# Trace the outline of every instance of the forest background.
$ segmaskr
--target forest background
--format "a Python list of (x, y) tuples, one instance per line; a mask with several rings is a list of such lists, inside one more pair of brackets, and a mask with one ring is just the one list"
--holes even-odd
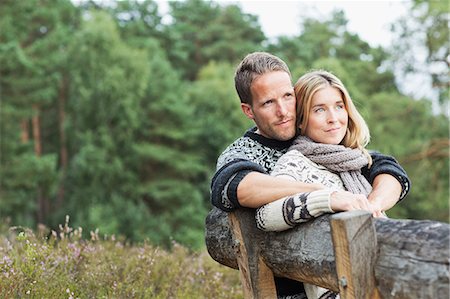
[[(226, 146), (253, 124), (241, 113), (233, 82), (234, 68), (249, 51), (268, 51), (284, 59), (291, 68), (294, 82), (303, 73), (313, 68), (324, 68), (333, 72), (342, 79), (370, 127), (372, 138), (369, 148), (395, 157), (406, 170), (413, 182), (409, 196), (388, 213), (389, 217), (449, 221), (449, 154), (448, 69), (449, 63), (448, 4), (444, 1), (419, 1), (405, 2), (410, 8), (409, 15), (391, 25), (396, 38), (389, 48), (372, 47), (357, 35), (347, 30), (347, 19), (342, 11), (335, 11), (326, 19), (304, 18), (299, 35), (267, 39), (255, 15), (244, 13), (239, 5), (195, 0), (169, 2), (170, 22), (163, 22), (156, 1), (80, 1), (76, 4), (68, 0), (1, 0), (0, 5), (0, 154), (0, 219), (9, 226), (37, 227), (40, 223), (52, 229), (70, 215), (72, 225), (110, 235), (119, 235), (131, 241), (149, 240), (152, 244), (168, 247), (175, 241), (193, 249), (204, 249), (204, 219), (210, 208), (209, 185), (217, 158)], [(434, 98), (416, 99), (401, 92), (397, 85), (407, 73), (420, 73), (433, 83)], [(426, 54), (426, 64), (417, 64), (412, 51), (418, 47)]]

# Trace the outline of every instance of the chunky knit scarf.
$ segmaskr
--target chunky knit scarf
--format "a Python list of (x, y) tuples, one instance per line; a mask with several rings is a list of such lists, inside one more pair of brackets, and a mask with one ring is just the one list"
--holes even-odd
[(329, 171), (337, 172), (340, 176), (346, 189), (355, 194), (363, 194), (367, 196), (371, 191), (372, 187), (366, 179), (361, 173), (361, 168), (368, 164), (368, 160), (361, 150), (357, 149), (353, 149), (340, 145), (316, 143), (309, 138), (304, 136), (297, 136), (289, 150), (298, 150), (306, 157), (312, 161), (327, 168)]

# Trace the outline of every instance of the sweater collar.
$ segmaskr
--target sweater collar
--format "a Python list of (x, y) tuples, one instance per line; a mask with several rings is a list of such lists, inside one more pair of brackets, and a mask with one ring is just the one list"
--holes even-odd
[(246, 132), (244, 136), (256, 141), (265, 146), (271, 148), (278, 150), (283, 150), (289, 148), (292, 144), (292, 143), (295, 138), (295, 137), (291, 139), (286, 141), (282, 141), (265, 137), (257, 133), (256, 132), (257, 128), (256, 126), (251, 128)]

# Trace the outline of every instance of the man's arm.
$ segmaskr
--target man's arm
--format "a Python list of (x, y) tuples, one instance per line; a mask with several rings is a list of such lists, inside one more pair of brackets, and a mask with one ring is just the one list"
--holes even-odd
[[(308, 192), (323, 189), (322, 184), (309, 184), (273, 177), (267, 174), (265, 170), (259, 165), (244, 159), (237, 159), (224, 165), (217, 171), (212, 180), (211, 189), (211, 201), (213, 205), (224, 211), (231, 211), (242, 206), (246, 207), (257, 208), (265, 204), (290, 195), (303, 192)], [(400, 199), (404, 198), (409, 191), (410, 181), (405, 172), (394, 158), (376, 152), (372, 153), (373, 163), (371, 168), (363, 168), (362, 172), (369, 182), (374, 186), (371, 197), (381, 207), (389, 207), (389, 205), (398, 201), (399, 195), (395, 191), (399, 186), (401, 189)]]
[(322, 184), (310, 184), (278, 178), (268, 175), (260, 165), (243, 159), (237, 159), (222, 166), (215, 174), (212, 180), (211, 187), (211, 201), (213, 205), (222, 210), (228, 212), (240, 207), (245, 207), (256, 208), (281, 198), (287, 196), (302, 192), (306, 192), (323, 189)]
[[(368, 196), (372, 198), (377, 197), (385, 197), (390, 202), (395, 199), (391, 198), (395, 195), (396, 201), (401, 200), (406, 197), (410, 190), (411, 183), (405, 171), (393, 157), (382, 154), (378, 152), (370, 152), (372, 159), (372, 164), (370, 168), (366, 167), (362, 168), (362, 173), (373, 187), (372, 194)], [(396, 193), (397, 188), (394, 186), (400, 187), (401, 191), (400, 194)], [(385, 174), (379, 178), (378, 176)]]
[(375, 177), (373, 184), (373, 188), (371, 192), (368, 197), (369, 202), (372, 204), (375, 217), (376, 216), (381, 216), (381, 212), (386, 211), (393, 207), (399, 200), (400, 196), (402, 192), (402, 188), (398, 180), (391, 175), (387, 174), (380, 174)]
[(382, 212), (386, 211), (393, 207), (398, 201), (403, 199), (409, 192), (411, 183), (405, 171), (404, 170), (393, 157), (380, 154), (379, 152), (371, 152), (373, 162), (370, 168), (366, 167), (362, 169), (362, 173), (372, 185), (373, 188), (371, 193), (369, 194), (368, 199), (371, 205), (374, 216), (383, 216)]
[(265, 204), (272, 202), (281, 198), (299, 193), (315, 191), (316, 190), (324, 189), (324, 186), (320, 184), (314, 184), (284, 179), (257, 172), (250, 172), (241, 180), (237, 187), (237, 197), (241, 206), (252, 208), (258, 208)]

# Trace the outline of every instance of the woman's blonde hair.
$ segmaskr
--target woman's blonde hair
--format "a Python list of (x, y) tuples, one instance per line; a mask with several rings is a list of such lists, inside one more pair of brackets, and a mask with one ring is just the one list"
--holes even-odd
[(335, 88), (341, 93), (344, 104), (348, 114), (348, 124), (346, 133), (341, 143), (343, 145), (350, 148), (359, 148), (369, 159), (369, 165), (371, 165), (371, 158), (365, 147), (370, 142), (370, 133), (366, 123), (356, 108), (347, 90), (339, 78), (327, 71), (321, 70), (313, 70), (300, 77), (294, 87), (297, 103), (297, 128), (299, 128), (301, 134), (306, 128), (311, 111), (312, 99), (316, 92), (328, 86)]

